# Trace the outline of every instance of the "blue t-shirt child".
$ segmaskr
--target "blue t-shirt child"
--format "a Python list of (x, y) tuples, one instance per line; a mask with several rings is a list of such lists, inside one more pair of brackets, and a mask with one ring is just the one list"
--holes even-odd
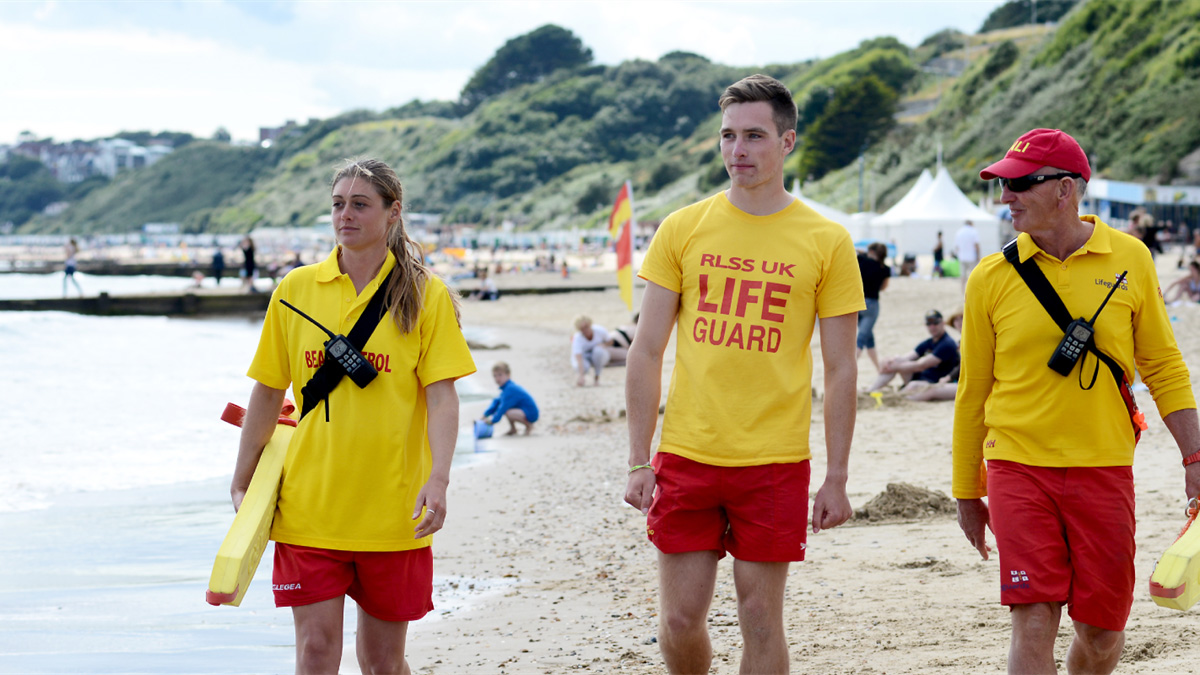
[(525, 415), (527, 421), (531, 423), (536, 422), (539, 417), (539, 410), (532, 396), (523, 388), (510, 379), (500, 386), (501, 394), (493, 400), (484, 413), (485, 417), (490, 416), (493, 425), (499, 422), (507, 411), (514, 408), (520, 409)]

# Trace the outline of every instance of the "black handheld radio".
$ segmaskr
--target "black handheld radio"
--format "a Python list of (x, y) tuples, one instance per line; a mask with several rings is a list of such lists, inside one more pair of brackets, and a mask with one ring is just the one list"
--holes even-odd
[(327, 356), (337, 363), (357, 386), (364, 388), (377, 376), (378, 372), (372, 364), (366, 359), (362, 355), (346, 337), (341, 335), (336, 335), (327, 329), (314, 319), (281, 298), (281, 303), (315, 325), (327, 334), (330, 338), (324, 345)]
[(1127, 269), (1117, 278), (1109, 292), (1090, 321), (1081, 318), (1073, 321), (1067, 326), (1064, 336), (1047, 364), (1051, 369), (1064, 376), (1068, 375), (1073, 369), (1076, 363), (1091, 345), (1095, 333), (1094, 324), (1099, 315), (1115, 291), (1124, 280), (1127, 274)]

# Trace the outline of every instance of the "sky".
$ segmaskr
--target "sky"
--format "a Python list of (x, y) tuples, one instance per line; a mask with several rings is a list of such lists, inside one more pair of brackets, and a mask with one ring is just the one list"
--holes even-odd
[(666, 0), (430, 2), (247, 0), (40, 0), (0, 1), (0, 144), (12, 144), (22, 130), (60, 141), (108, 137), (120, 131), (181, 131), (208, 138), (221, 126), (239, 140), (258, 140), (258, 128), (333, 116), (354, 109), (384, 110), (414, 100), (455, 100), (464, 84), (506, 41), (550, 22), (571, 30), (592, 50), (596, 64), (613, 65), (635, 58), (654, 60), (674, 50), (690, 51), (732, 67), (794, 62), (836, 55), (870, 38), (891, 35), (912, 47), (945, 27), (974, 33), (1002, 0), (819, 0), (780, 2)]

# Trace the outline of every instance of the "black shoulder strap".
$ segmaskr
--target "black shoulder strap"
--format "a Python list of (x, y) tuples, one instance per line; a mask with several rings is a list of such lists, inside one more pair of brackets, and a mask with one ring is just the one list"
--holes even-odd
[[(1004, 256), (1015, 268), (1030, 290), (1057, 325), (1065, 332), (1068, 326), (1074, 320), (1059, 296), (1032, 257), (1023, 262), (1020, 261), (1016, 237), (1003, 247)], [(1088, 349), (1104, 363), (1112, 373), (1118, 387), (1122, 387), (1125, 376), (1124, 369), (1113, 359), (1098, 349), (1093, 338)]]
[[(301, 389), (303, 403), (301, 419), (314, 409), (319, 401), (324, 400), (326, 404), (326, 421), (328, 421), (328, 395), (338, 385), (345, 375), (344, 370), (332, 359), (326, 359), (322, 365)], [(346, 337), (361, 353), (384, 314), (384, 304), (386, 292), (390, 281), (395, 272), (394, 267), (379, 286)]]

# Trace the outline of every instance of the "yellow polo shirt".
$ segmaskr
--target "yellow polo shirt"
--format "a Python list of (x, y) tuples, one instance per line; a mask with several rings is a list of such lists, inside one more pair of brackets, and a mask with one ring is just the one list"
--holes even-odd
[(798, 200), (778, 213), (756, 217), (733, 206), (723, 192), (671, 214), (660, 226), (647, 252), (638, 276), (680, 294), (675, 367), (672, 374), (659, 450), (718, 466), (747, 466), (800, 461), (810, 458), (809, 433), (811, 415), (812, 337), (816, 319), (855, 313), (866, 308), (854, 245), (845, 227), (824, 218)]
[[(414, 539), (415, 521), (410, 520), (418, 493), (431, 472), (424, 387), (435, 382), (463, 377), (476, 369), (455, 315), (448, 290), (441, 280), (432, 276), (426, 286), (424, 304), (416, 329), (402, 335), (389, 314), (385, 314), (362, 351), (380, 373), (366, 388), (359, 388), (347, 376), (329, 393), (327, 422), (326, 403), (320, 403), (300, 423), (289, 446), (271, 538), (279, 542), (339, 550), (394, 551), (428, 547), (431, 538)], [(336, 248), (324, 262), (292, 270), (273, 292), (259, 346), (247, 375), (269, 387), (285, 389), (292, 384), (298, 407), (303, 405), (299, 391), (324, 361), (325, 333), (278, 301), (283, 298), (337, 334), (347, 335), (396, 261), (391, 252), (377, 276), (358, 294), (348, 275), (339, 270)]]
[[(1081, 360), (1085, 386), (1099, 363), (1094, 387), (1085, 391), (1080, 386), (1080, 364), (1064, 378), (1046, 365), (1064, 335), (1001, 252), (986, 257), (972, 274), (967, 284), (961, 368), (955, 407), (953, 450), (953, 493), (956, 498), (970, 499), (986, 496), (985, 459), (1007, 460), (1035, 466), (1056, 467), (1132, 466), (1135, 442), (1130, 418), (1110, 370), (1092, 354)], [(1128, 269), (1128, 275), (1100, 314), (1095, 326), (1096, 346), (1120, 364), (1132, 381), (1135, 365), (1162, 415), (1196, 406), (1187, 369), (1176, 343), (1150, 253), (1141, 241), (1112, 229), (1093, 215), (1081, 218), (1095, 224), (1093, 233), (1084, 246), (1061, 261), (1041, 250), (1027, 233), (1017, 237), (1020, 260), (1034, 259), (1074, 317), (1092, 318), (1120, 273)]]

